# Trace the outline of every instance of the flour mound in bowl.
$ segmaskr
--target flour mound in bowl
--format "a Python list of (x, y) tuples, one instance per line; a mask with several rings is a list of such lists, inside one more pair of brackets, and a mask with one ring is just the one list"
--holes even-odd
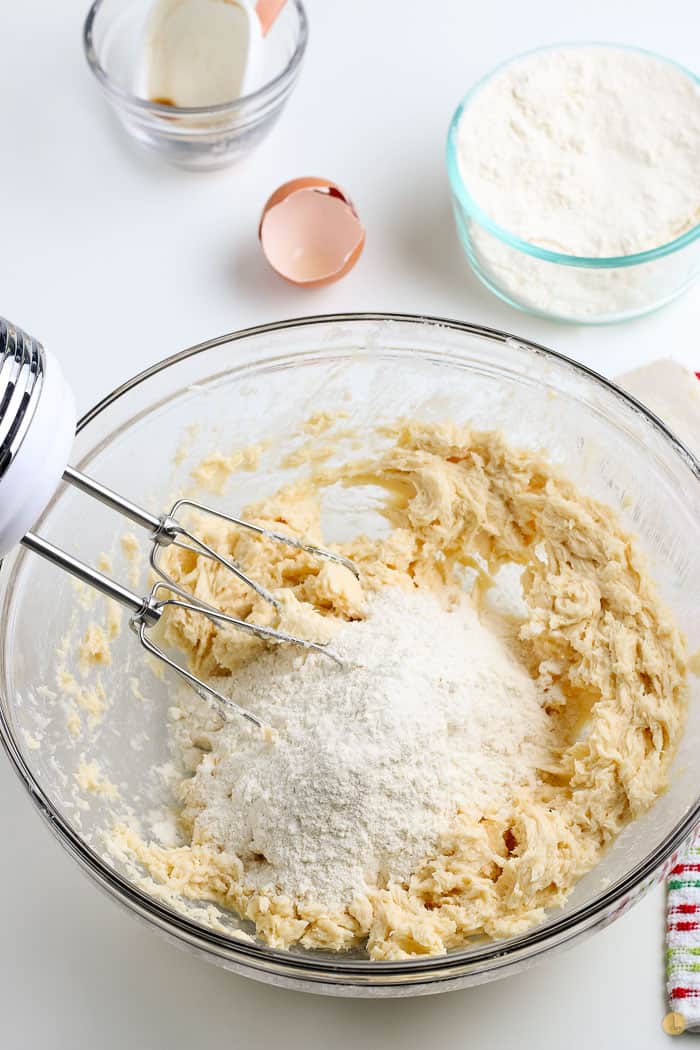
[[(341, 950), (361, 946), (376, 960), (445, 952), (477, 936), (511, 936), (542, 920), (545, 908), (559, 905), (625, 824), (651, 806), (665, 786), (667, 770), (685, 721), (685, 654), (678, 630), (655, 592), (643, 559), (611, 509), (586, 497), (537, 453), (510, 447), (499, 434), (454, 426), (410, 423), (393, 427), (393, 445), (371, 459), (311, 470), (309, 476), (245, 511), (245, 517), (321, 544), (320, 498), (326, 486), (381, 485), (391, 532), (380, 539), (361, 536), (336, 548), (358, 565), (360, 584), (348, 570), (224, 525), (201, 522), (206, 541), (229, 555), (276, 594), (281, 606), (280, 626), (331, 645), (345, 661), (342, 670), (321, 656), (277, 648), (177, 609), (165, 627), (165, 641), (185, 651), (194, 670), (264, 719), (274, 732), (262, 733), (242, 721), (226, 722), (192, 694), (179, 702), (172, 736), (183, 761), (181, 824), (184, 845), (169, 848), (145, 840), (135, 826), (120, 825), (113, 834), (113, 848), (142, 864), (155, 881), (186, 899), (215, 901), (255, 924), (257, 934), (271, 945)], [(168, 549), (168, 569), (178, 581), (224, 611), (262, 623), (275, 622), (276, 613), (227, 571), (176, 548)], [(488, 597), (506, 565), (520, 578), (519, 606), (501, 610)], [(470, 573), (475, 583), (466, 598), (464, 580)]]
[(261, 890), (345, 909), (377, 888), (404, 882), (435, 849), (440, 834), (448, 831), (458, 810), (502, 807), (517, 789), (533, 786), (537, 768), (547, 761), (548, 720), (534, 682), (501, 642), (482, 626), (476, 612), (465, 600), (453, 611), (444, 610), (433, 594), (392, 588), (378, 593), (369, 603), (366, 620), (344, 623), (331, 644), (345, 666), (341, 669), (325, 657), (278, 649), (251, 662), (237, 674), (231, 696), (278, 732), (270, 739), (240, 718), (227, 723), (215, 736), (211, 753), (203, 758), (187, 791), (186, 819), (192, 821), (192, 841), (219, 847), (241, 858), (247, 883)]

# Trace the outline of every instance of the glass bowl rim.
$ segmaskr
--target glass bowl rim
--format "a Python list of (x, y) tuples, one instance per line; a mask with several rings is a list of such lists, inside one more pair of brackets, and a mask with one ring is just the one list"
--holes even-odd
[(95, 23), (105, 0), (93, 0), (85, 20), (83, 30), (83, 48), (88, 65), (105, 92), (115, 101), (147, 114), (159, 116), (183, 116), (187, 117), (224, 115), (230, 112), (233, 116), (242, 106), (262, 106), (283, 94), (296, 77), (307, 47), (309, 30), (307, 13), (302, 0), (287, 0), (296, 10), (299, 20), (299, 25), (294, 50), (284, 69), (271, 80), (255, 90), (230, 101), (208, 106), (186, 107), (173, 107), (154, 102), (131, 93), (118, 86), (103, 65), (97, 53), (94, 38)]
[(565, 41), (530, 49), (512, 56), (499, 64), (479, 79), (461, 100), (451, 120), (448, 130), (446, 148), (446, 163), (451, 190), (467, 215), (474, 219), (496, 238), (511, 247), (538, 259), (563, 265), (594, 269), (609, 269), (637, 265), (655, 260), (673, 253), (694, 242), (700, 235), (700, 222), (666, 244), (640, 252), (619, 256), (578, 256), (551, 250), (522, 239), (499, 224), (482, 210), (470, 193), (460, 171), (458, 156), (458, 139), (459, 125), (465, 112), (479, 91), (498, 75), (515, 63), (534, 55), (560, 49), (600, 48), (626, 51), (651, 57), (672, 67), (688, 78), (700, 89), (700, 77), (676, 61), (651, 50), (630, 45), (603, 41)]
[[(564, 917), (554, 917), (515, 937), (454, 950), (448, 954), (391, 961), (318, 957), (313, 953), (282, 950), (224, 935), (155, 900), (106, 863), (63, 818), (29, 768), (0, 703), (0, 739), (14, 769), (43, 818), (73, 859), (105, 890), (131, 912), (197, 950), (261, 973), (277, 973), (283, 980), (311, 982), (316, 985), (355, 986), (362, 989), (382, 989), (411, 985), (423, 987), (478, 972), (499, 970), (537, 956), (551, 947), (566, 943), (591, 926), (660, 869), (688, 837), (700, 817), (700, 797), (651, 854), (605, 890)], [(489, 341), (517, 346), (545, 359), (550, 359), (605, 390), (641, 414), (682, 459), (700, 483), (700, 463), (664, 423), (635, 398), (587, 366), (535, 342), (495, 329), (436, 316), (398, 313), (356, 312), (293, 318), (238, 330), (191, 346), (161, 360), (123, 382), (82, 415), (77, 425), (77, 434), (119, 398), (166, 369), (206, 351), (251, 337), (308, 326), (395, 322), (423, 328), (445, 328)], [(278, 360), (278, 356), (257, 358), (256, 366)], [(250, 361), (243, 361), (231, 371), (250, 368)]]

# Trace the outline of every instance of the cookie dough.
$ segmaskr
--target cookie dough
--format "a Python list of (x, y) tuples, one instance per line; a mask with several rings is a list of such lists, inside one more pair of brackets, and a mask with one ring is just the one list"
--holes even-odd
[[(361, 573), (361, 588), (347, 572), (297, 551), (203, 519), (204, 539), (235, 559), (283, 600), (282, 622), (316, 638), (329, 618), (362, 618), (365, 595), (388, 586), (431, 589), (449, 601), (463, 590), (465, 575), (474, 579), (473, 596), (485, 603), (492, 583), (504, 566), (518, 566), (525, 609), (516, 626), (517, 656), (547, 696), (546, 710), (555, 744), (530, 789), (496, 812), (458, 812), (435, 850), (404, 883), (369, 889), (366, 897), (339, 911), (255, 889), (246, 882), (246, 860), (224, 853), (214, 842), (191, 841), (193, 814), (187, 803), (189, 778), (183, 783), (183, 824), (188, 844), (172, 849), (149, 843), (124, 824), (115, 831), (114, 847), (141, 863), (156, 882), (187, 899), (217, 902), (253, 922), (260, 937), (274, 947), (302, 946), (338, 950), (364, 945), (374, 960), (443, 953), (477, 936), (510, 937), (543, 919), (545, 909), (561, 905), (578, 879), (593, 867), (623, 826), (643, 813), (664, 790), (668, 767), (684, 725), (686, 656), (680, 632), (657, 595), (643, 557), (610, 508), (587, 497), (537, 453), (510, 447), (498, 433), (410, 422), (393, 427), (393, 445), (376, 458), (325, 469), (316, 463), (308, 476), (244, 511), (245, 517), (321, 544), (319, 497), (329, 485), (377, 485), (387, 493), (383, 511), (392, 528), (383, 538), (360, 537), (336, 548), (355, 562)], [(185, 651), (193, 671), (225, 688), (238, 669), (261, 652), (263, 643), (244, 634), (220, 631), (203, 617), (176, 610), (166, 626), (166, 641)], [(168, 569), (182, 585), (224, 611), (262, 623), (276, 623), (273, 610), (220, 566), (173, 547), (168, 550)], [(222, 722), (210, 711), (188, 737), (186, 716), (178, 724), (185, 763), (194, 771)]]

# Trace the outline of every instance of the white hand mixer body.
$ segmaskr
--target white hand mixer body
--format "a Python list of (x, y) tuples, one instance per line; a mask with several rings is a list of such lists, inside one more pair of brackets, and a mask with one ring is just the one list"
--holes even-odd
[[(149, 634), (169, 605), (208, 617), (215, 624), (248, 632), (271, 642), (295, 644), (321, 653), (340, 665), (338, 658), (322, 643), (314, 643), (271, 627), (262, 626), (230, 616), (188, 593), (159, 564), (159, 553), (166, 545), (175, 544), (222, 565), (276, 608), (280, 605), (272, 594), (244, 573), (239, 566), (213, 549), (177, 519), (178, 511), (188, 507), (326, 560), (342, 564), (357, 576), (357, 569), (342, 556), (222, 513), (191, 499), (178, 500), (168, 513), (154, 515), (68, 465), (76, 424), (74, 400), (57, 360), (23, 330), (0, 318), (0, 560), (19, 543), (126, 607), (131, 613), (131, 624), (145, 649), (177, 672), (204, 698), (212, 700), (261, 727), (260, 719), (199, 678), (165, 652)], [(148, 594), (142, 597), (29, 531), (49, 504), (62, 480), (110, 507), (147, 531), (151, 540), (150, 564), (157, 579)]]

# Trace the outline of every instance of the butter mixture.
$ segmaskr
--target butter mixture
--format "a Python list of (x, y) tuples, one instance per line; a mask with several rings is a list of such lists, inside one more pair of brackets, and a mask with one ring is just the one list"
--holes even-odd
[[(173, 712), (173, 738), (182, 761), (182, 845), (169, 847), (149, 842), (125, 822), (114, 831), (112, 847), (143, 865), (157, 883), (186, 899), (219, 903), (254, 923), (258, 936), (275, 947), (301, 946), (337, 950), (363, 946), (375, 960), (443, 953), (477, 936), (508, 937), (542, 920), (545, 909), (562, 904), (575, 882), (593, 867), (622, 827), (652, 805), (665, 786), (667, 770), (684, 725), (685, 659), (682, 638), (655, 591), (642, 557), (609, 508), (586, 497), (537, 453), (509, 447), (499, 434), (454, 426), (402, 423), (392, 429), (393, 445), (375, 457), (330, 468), (312, 464), (309, 476), (246, 510), (245, 517), (321, 545), (320, 508), (323, 491), (333, 485), (381, 487), (390, 531), (380, 538), (361, 536), (336, 548), (360, 569), (360, 584), (347, 569), (208, 519), (198, 523), (206, 541), (231, 556), (279, 597), (280, 614), (218, 565), (176, 548), (168, 548), (168, 569), (181, 584), (226, 612), (337, 644), (347, 666), (323, 668), (323, 657), (270, 648), (254, 637), (217, 628), (206, 618), (175, 609), (164, 628), (166, 642), (185, 651), (195, 672), (263, 716), (277, 732), (265, 738), (246, 725), (228, 722), (192, 694)], [(442, 673), (430, 663), (449, 622), (470, 651), (455, 653)], [(489, 648), (509, 669), (514, 689), (499, 693), (481, 651)], [(508, 574), (519, 578), (518, 600), (507, 608), (490, 599)], [(393, 801), (409, 836), (403, 853), (391, 820)], [(392, 662), (392, 645), (400, 645), (402, 616), (410, 641)], [(388, 723), (393, 747), (372, 749)], [(373, 644), (372, 622), (391, 641)], [(351, 685), (329, 687), (334, 672)], [(303, 823), (311, 798), (315, 824)], [(358, 798), (377, 808), (366, 811), (357, 808)]]

